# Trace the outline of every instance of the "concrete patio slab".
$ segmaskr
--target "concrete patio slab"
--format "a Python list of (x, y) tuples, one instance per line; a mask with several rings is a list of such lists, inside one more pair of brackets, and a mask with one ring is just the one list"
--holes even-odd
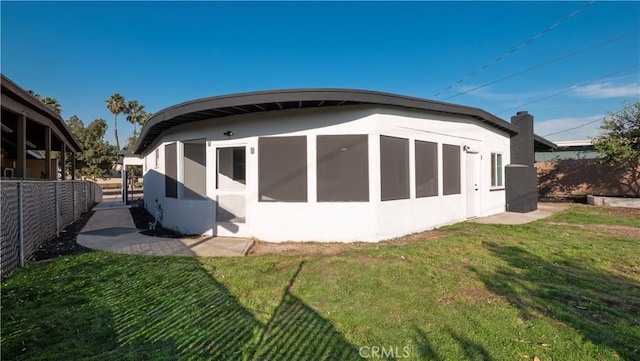
[(107, 204), (100, 207), (100, 204), (94, 208), (95, 212), (81, 232), (77, 235), (77, 243), (88, 248), (110, 252), (129, 254), (156, 255), (196, 256), (207, 257), (236, 256), (244, 256), (253, 244), (253, 240), (245, 238), (217, 237), (208, 236), (192, 237), (177, 239), (148, 236), (141, 234), (135, 225), (127, 207), (118, 206)]
[(488, 224), (494, 224), (515, 225), (524, 224), (548, 217), (556, 213), (563, 211), (569, 207), (569, 204), (563, 203), (538, 203), (538, 209), (532, 212), (526, 213), (506, 212), (490, 216), (473, 219), (468, 221), (475, 223)]

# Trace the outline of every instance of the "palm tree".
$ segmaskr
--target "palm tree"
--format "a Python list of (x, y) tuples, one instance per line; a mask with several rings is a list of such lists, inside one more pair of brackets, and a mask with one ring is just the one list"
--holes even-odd
[(115, 93), (108, 98), (107, 98), (105, 102), (108, 109), (114, 116), (114, 129), (116, 145), (118, 151), (122, 150), (121, 149), (119, 143), (117, 128), (117, 115), (123, 113), (125, 110), (125, 100), (119, 93)]
[(142, 128), (146, 123), (153, 115), (153, 113), (148, 113), (144, 110), (141, 111), (138, 121), (138, 123), (141, 127)]
[(139, 104), (137, 100), (130, 100), (126, 106), (127, 120), (134, 125), (134, 133), (138, 132), (137, 131), (137, 125), (140, 124), (141, 116), (145, 113), (144, 106)]
[(57, 113), (60, 114), (61, 112), (61, 106), (59, 102), (54, 98), (48, 97), (40, 98), (38, 99)]
[(36, 93), (32, 90), (31, 89), (26, 91), (32, 96), (39, 100), (43, 99), (42, 98), (41, 95)]

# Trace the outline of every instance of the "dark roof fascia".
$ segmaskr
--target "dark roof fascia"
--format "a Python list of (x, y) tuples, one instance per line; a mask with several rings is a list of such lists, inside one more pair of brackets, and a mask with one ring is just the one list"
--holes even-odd
[(549, 150), (553, 150), (558, 149), (558, 146), (554, 143), (538, 135), (534, 135), (534, 139), (535, 147), (536, 151)]
[[(139, 154), (145, 151), (146, 147), (153, 142), (159, 133), (155, 135), (150, 135), (150, 130), (159, 130), (163, 122), (171, 120), (177, 117), (200, 112), (224, 108), (295, 102), (309, 102), (336, 101), (363, 104), (382, 105), (469, 116), (489, 124), (512, 135), (519, 133), (519, 128), (481, 109), (436, 101), (381, 92), (345, 89), (288, 89), (234, 94), (204, 98), (181, 103), (157, 112), (145, 125), (134, 148), (134, 153)], [(207, 118), (189, 120), (190, 121), (203, 120)]]
[(82, 152), (83, 150), (78, 140), (74, 137), (70, 129), (60, 115), (19, 86), (3, 74), (1, 74), (1, 85), (3, 94), (5, 91), (12, 93), (19, 98), (19, 102), (33, 109), (44, 116), (52, 120), (67, 138), (68, 143), (78, 152)]

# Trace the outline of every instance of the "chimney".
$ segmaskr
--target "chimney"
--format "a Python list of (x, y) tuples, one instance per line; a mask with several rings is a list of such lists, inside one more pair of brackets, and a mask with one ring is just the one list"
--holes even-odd
[(533, 126), (534, 118), (526, 111), (518, 111), (516, 115), (511, 118), (511, 123), (519, 128), (519, 134), (512, 136), (510, 149), (511, 153), (511, 164), (520, 164), (529, 166), (533, 166), (535, 161), (534, 146), (534, 137)]
[(506, 211), (524, 213), (533, 211), (537, 209), (537, 174), (534, 165), (535, 158), (534, 149), (533, 116), (529, 115), (527, 111), (519, 111), (516, 115), (511, 118), (511, 123), (519, 128), (519, 133), (510, 137), (510, 164), (505, 166), (505, 185)]

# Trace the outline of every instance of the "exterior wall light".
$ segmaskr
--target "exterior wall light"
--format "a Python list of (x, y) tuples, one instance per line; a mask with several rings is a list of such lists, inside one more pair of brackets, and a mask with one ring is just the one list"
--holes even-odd
[(232, 132), (234, 131), (228, 130), (222, 134), (229, 137), (233, 136), (234, 133)]

